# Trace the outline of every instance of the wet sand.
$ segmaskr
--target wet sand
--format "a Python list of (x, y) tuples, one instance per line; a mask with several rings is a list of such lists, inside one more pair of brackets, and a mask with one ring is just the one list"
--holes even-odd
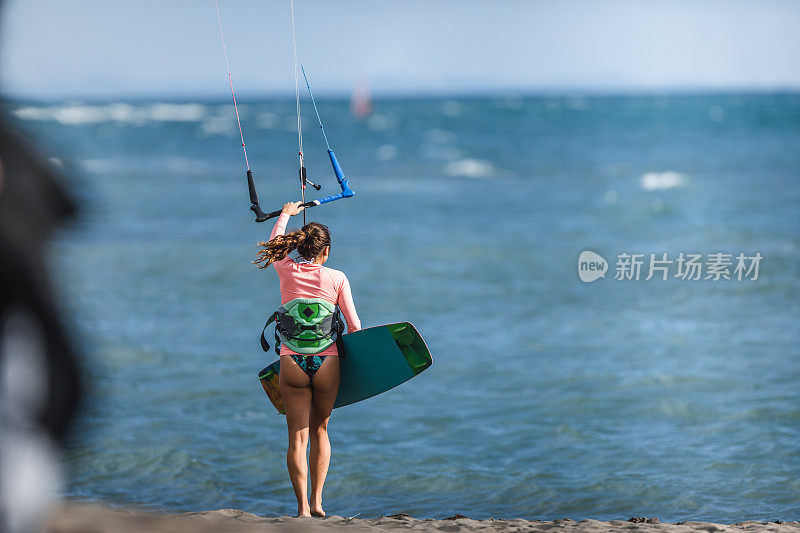
[(675, 523), (660, 523), (657, 518), (634, 517), (628, 520), (601, 521), (591, 520), (574, 521), (568, 518), (551, 521), (516, 519), (487, 519), (475, 520), (459, 515), (444, 519), (417, 519), (405, 514), (400, 514), (367, 519), (351, 518), (332, 515), (325, 518), (263, 517), (235, 509), (195, 512), (175, 515), (115, 509), (93, 505), (70, 503), (58, 508), (47, 523), (46, 531), (53, 533), (126, 533), (155, 532), (159, 533), (218, 532), (326, 531), (337, 530), (382, 531), (402, 530), (414, 532), (494, 532), (560, 531), (588, 533), (633, 531), (678, 533), (699, 532), (709, 533), (720, 532), (800, 532), (800, 522), (796, 521), (747, 521), (730, 524), (688, 521)]

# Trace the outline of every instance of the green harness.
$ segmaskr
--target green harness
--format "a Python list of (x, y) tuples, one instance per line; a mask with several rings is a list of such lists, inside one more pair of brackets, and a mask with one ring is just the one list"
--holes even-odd
[(344, 331), (344, 324), (341, 319), (338, 307), (321, 298), (296, 298), (280, 306), (277, 311), (270, 316), (262, 330), (261, 337), (262, 348), (266, 353), (270, 348), (265, 336), (265, 332), (270, 323), (275, 322), (275, 351), (279, 354), (281, 344), (298, 354), (309, 355), (317, 354), (336, 342), (341, 358), (344, 354), (339, 341)]

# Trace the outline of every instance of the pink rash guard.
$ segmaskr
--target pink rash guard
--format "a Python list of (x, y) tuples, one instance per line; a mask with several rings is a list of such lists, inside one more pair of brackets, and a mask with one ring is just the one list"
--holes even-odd
[[(279, 277), (281, 298), (281, 305), (297, 298), (321, 298), (339, 306), (346, 323), (348, 333), (361, 329), (361, 324), (356, 312), (348, 279), (343, 272), (310, 262), (296, 262), (288, 256), (282, 260), (272, 263)], [(270, 236), (270, 240), (279, 235), (284, 235), (290, 215), (282, 213), (278, 218)], [(316, 355), (323, 356), (332, 355), (339, 356), (335, 343)], [(297, 353), (281, 345), (280, 355), (289, 355)]]

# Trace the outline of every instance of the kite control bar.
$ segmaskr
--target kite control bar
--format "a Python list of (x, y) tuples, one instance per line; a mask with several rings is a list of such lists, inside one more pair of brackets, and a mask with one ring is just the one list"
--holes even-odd
[[(349, 181), (345, 176), (332, 149), (328, 151), (332, 166), (338, 182), (341, 188), (341, 192), (336, 194), (327, 196), (300, 204), (304, 208), (310, 208), (335, 201), (340, 199), (353, 197), (355, 193), (349, 186)], [(252, 179), (252, 173), (248, 171), (248, 184), (250, 187), (250, 197), (253, 204), (251, 208), (256, 214), (256, 222), (261, 222), (279, 216), (282, 210), (277, 210), (264, 214), (259, 205)], [(319, 186), (312, 184), (319, 191)], [(301, 173), (306, 170), (302, 168)]]
[[(247, 155), (245, 141), (233, 85), (224, 38), (222, 31), (222, 25), (217, 0), (215, 0), (215, 4), (223, 48), (237, 123), (240, 134), (241, 144), (245, 161), (249, 195), (251, 203), (250, 210), (255, 212), (255, 222), (263, 222), (280, 215), (281, 210), (264, 213), (259, 202), (252, 173)], [(341, 192), (336, 194), (327, 196), (300, 204), (304, 208), (309, 208), (332, 202), (340, 199), (353, 197), (355, 193), (350, 187), (348, 182), (329, 143), (305, 71), (301, 64), (301, 69), (311, 98), (321, 131), (327, 147), (332, 166), (338, 182), (341, 188)], [(302, 163), (302, 137), (300, 132), (299, 111), (299, 95), (298, 97), (298, 133), (300, 137), (300, 169), (299, 174), (301, 185), (301, 190), (305, 193), (306, 184), (310, 184), (318, 192), (322, 187), (307, 179), (306, 170)]]

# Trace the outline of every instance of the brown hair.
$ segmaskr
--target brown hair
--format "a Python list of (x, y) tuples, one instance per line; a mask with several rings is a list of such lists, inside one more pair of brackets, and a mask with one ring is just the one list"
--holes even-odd
[(325, 225), (315, 222), (310, 222), (301, 228), (284, 235), (279, 235), (267, 242), (261, 242), (257, 244), (263, 248), (257, 252), (256, 260), (252, 261), (260, 269), (266, 268), (273, 262), (282, 260), (291, 252), (296, 249), (302, 257), (308, 260), (313, 260), (318, 257), (331, 242), (329, 229)]

